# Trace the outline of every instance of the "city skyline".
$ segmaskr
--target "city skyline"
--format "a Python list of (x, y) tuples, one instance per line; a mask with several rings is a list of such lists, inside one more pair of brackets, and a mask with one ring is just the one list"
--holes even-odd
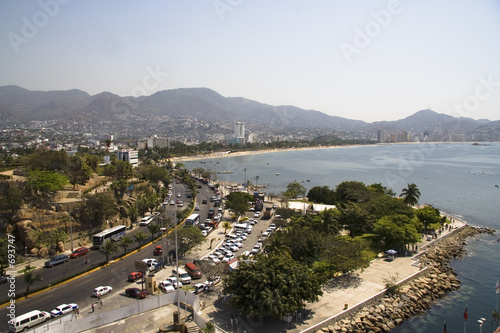
[(472, 3), (465, 1), (363, 1), (353, 4), (346, 1), (280, 1), (269, 3), (262, 1), (224, 0), (185, 2), (87, 1), (40, 0), (19, 2), (0, 2), (0, 48), (1, 70), (0, 85), (17, 85), (30, 90), (61, 90), (80, 89), (92, 95), (105, 91), (124, 96), (151, 95), (158, 91), (178, 88), (207, 87), (226, 97), (241, 97), (272, 105), (289, 105), (320, 111), (330, 115), (370, 122), (402, 119), (426, 108), (456, 117), (496, 120), (500, 103), (500, 67), (496, 56), (500, 53), (500, 6), (498, 2), (484, 0)]

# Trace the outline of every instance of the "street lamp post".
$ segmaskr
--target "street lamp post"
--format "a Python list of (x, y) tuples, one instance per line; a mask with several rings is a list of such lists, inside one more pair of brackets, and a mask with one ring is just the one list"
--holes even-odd
[(163, 219), (164, 218), (160, 217), (161, 225), (162, 241), (162, 263), (165, 264), (164, 248), (163, 244), (164, 246), (164, 234)]
[(481, 318), (478, 320), (480, 327), (480, 333), (482, 333), (482, 327), (484, 323), (486, 320), (485, 318)]
[(73, 243), (72, 226), (72, 219), (71, 215), (67, 215), (69, 216), (70, 227), (70, 231), (71, 245), (71, 252), (75, 251), (74, 250)]

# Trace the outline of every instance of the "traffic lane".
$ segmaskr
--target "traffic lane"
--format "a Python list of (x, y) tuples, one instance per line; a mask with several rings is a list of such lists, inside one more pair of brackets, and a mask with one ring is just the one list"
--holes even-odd
[[(92, 267), (94, 267), (105, 261), (105, 255), (97, 251), (90, 251), (86, 256), (74, 259), (70, 259), (64, 263), (51, 267), (37, 267), (35, 271), (42, 277), (42, 281), (34, 283), (31, 288), (31, 290), (56, 283), (78, 273), (82, 273)], [(16, 276), (16, 296), (20, 296), (24, 294), (26, 290), (26, 284), (23, 275)], [(6, 297), (9, 288), (7, 284), (2, 284), (0, 287), (0, 295), (2, 300)], [(83, 265), (83, 259), (88, 256), (90, 260), (90, 265)]]
[[(73, 302), (78, 304), (80, 308), (84, 308), (97, 300), (91, 297), (92, 290), (99, 286), (111, 286), (113, 289), (112, 294), (118, 293), (123, 294), (124, 290), (128, 287), (136, 284), (127, 281), (128, 275), (132, 272), (137, 270), (135, 267), (135, 261), (153, 257), (153, 246), (157, 245), (156, 242), (142, 250), (136, 252), (121, 260), (117, 260), (108, 266), (89, 273), (67, 282), (59, 286), (46, 290), (39, 294), (30, 296), (26, 299), (21, 299), (16, 301), (16, 314), (19, 315), (34, 310), (50, 311), (60, 304)], [(0, 315), (3, 319), (7, 317), (8, 309), (5, 307), (0, 310)], [(2, 321), (0, 331), (8, 331), (7, 321)], [(108, 297), (105, 294), (104, 299)]]

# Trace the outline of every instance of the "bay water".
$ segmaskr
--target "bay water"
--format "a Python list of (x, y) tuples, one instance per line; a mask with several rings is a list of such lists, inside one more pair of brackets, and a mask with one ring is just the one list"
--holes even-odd
[[(268, 194), (278, 194), (286, 190), (288, 184), (295, 181), (299, 182), (308, 190), (314, 186), (328, 186), (333, 189), (342, 181), (360, 181), (366, 184), (379, 183), (394, 190), (398, 196), (408, 184), (415, 183), (421, 192), (419, 204), (431, 204), (435, 207), (474, 226), (500, 229), (500, 143), (488, 143), (474, 145), (470, 143), (423, 143), (413, 144), (375, 145), (274, 152), (219, 158), (203, 159), (183, 162), (189, 170), (198, 167), (216, 172), (220, 184), (249, 182), (265, 187), (261, 189)], [(461, 288), (440, 299), (432, 308), (423, 314), (406, 321), (392, 332), (442, 332), (446, 320), (447, 332), (491, 332), (495, 326), (490, 312), (498, 308), (498, 295), (495, 291), (496, 282), (500, 279), (500, 234), (484, 235), (468, 239), (466, 247), (467, 254), (463, 259), (453, 261), (451, 265), (462, 282)], [(481, 329), (478, 320), (482, 318), (486, 319)], [(464, 320), (465, 307), (468, 313), (468, 321)]]

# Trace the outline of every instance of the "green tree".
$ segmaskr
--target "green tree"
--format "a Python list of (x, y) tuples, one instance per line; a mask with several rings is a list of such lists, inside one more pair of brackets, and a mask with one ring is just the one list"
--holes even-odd
[(120, 245), (124, 250), (124, 254), (128, 253), (127, 252), (128, 247), (133, 243), (133, 239), (128, 235), (126, 235), (121, 238)]
[(63, 189), (68, 182), (68, 178), (64, 175), (57, 172), (47, 171), (31, 171), (28, 177), (28, 181), (29, 185), (34, 192), (37, 193), (47, 194), (53, 192)]
[(415, 220), (409, 218), (403, 215), (392, 215), (383, 217), (377, 221), (374, 225), (373, 233), (377, 235), (379, 239), (384, 240), (386, 248), (393, 248), (397, 247), (401, 248), (408, 244), (416, 244), (420, 239), (415, 223)]
[(236, 213), (240, 215), (244, 215), (247, 210), (248, 212), (249, 206), (249, 202), (251, 202), (255, 199), (251, 195), (245, 192), (232, 192), (227, 196), (226, 207), (228, 209), (230, 209)]
[(154, 223), (150, 223), (147, 227), (149, 231), (151, 234), (151, 241), (153, 241), (155, 237), (155, 236), (160, 230), (160, 226), (158, 224)]
[(307, 194), (307, 199), (315, 203), (320, 203), (332, 205), (336, 203), (336, 193), (327, 186), (315, 186), (310, 189)]
[(400, 197), (403, 197), (406, 204), (410, 206), (414, 206), (418, 204), (418, 200), (421, 194), (416, 184), (412, 183), (413, 184), (408, 184), (407, 188), (402, 189), (402, 194), (401, 192)]
[(345, 204), (338, 207), (340, 213), (337, 218), (339, 224), (344, 227), (344, 229), (348, 231), (349, 235), (353, 238), (371, 230), (372, 228), (372, 223), (366, 211), (357, 204), (352, 202), (350, 202)]
[(287, 185), (287, 190), (283, 192), (283, 195), (287, 197), (294, 198), (301, 197), (305, 196), (306, 192), (306, 188), (304, 186), (297, 182), (292, 182)]
[(321, 218), (321, 227), (320, 229), (326, 233), (331, 234), (337, 235), (340, 231), (340, 227), (337, 218), (338, 214), (338, 210), (330, 209), (325, 209), (318, 214)]
[(6, 195), (0, 198), (0, 210), (12, 212), (20, 208), (24, 200), (25, 196), (24, 190), (19, 185), (9, 181)]
[(134, 235), (135, 240), (138, 242), (140, 248), (142, 244), (142, 242), (146, 240), (147, 236), (145, 233), (140, 230)]
[(30, 292), (30, 286), (34, 284), (35, 282), (42, 281), (42, 276), (35, 272), (35, 269), (28, 266), (27, 266), (23, 274), (24, 279), (26, 286), (26, 296), (28, 296)]
[(185, 253), (198, 244), (202, 243), (206, 239), (202, 236), (200, 228), (187, 227), (183, 227), (178, 230), (178, 249), (180, 257), (185, 254)]
[(93, 195), (87, 195), (83, 196), (83, 201), (79, 206), (76, 211), (77, 216), (83, 225), (87, 226), (89, 230), (92, 228), (101, 226), (103, 222), (116, 214), (117, 207), (115, 202), (109, 193), (97, 193)]
[(125, 179), (120, 179), (111, 183), (111, 188), (113, 191), (116, 199), (119, 204), (122, 202), (122, 199), (127, 189), (128, 185), (127, 180)]
[(224, 234), (226, 234), (228, 229), (232, 228), (231, 227), (231, 225), (229, 221), (224, 221), (222, 225), (224, 229)]
[(99, 249), (100, 252), (106, 255), (106, 262), (109, 262), (109, 255), (118, 252), (118, 244), (114, 241), (108, 239), (104, 244), (103, 243)]
[(138, 214), (137, 208), (134, 206), (130, 206), (128, 209), (128, 215), (130, 219), (131, 223), (132, 223), (136, 222), (139, 215)]
[(63, 172), (67, 170), (68, 162), (68, 157), (67, 153), (63, 150), (38, 150), (33, 154), (27, 157), (24, 163), (25, 168), (28, 170), (35, 170), (55, 172)]
[[(322, 293), (321, 286), (313, 271), (284, 256), (269, 255), (271, 256), (260, 256), (256, 262), (250, 264), (240, 263), (239, 269), (232, 272), (224, 282), (224, 293), (232, 294), (231, 303), (236, 309), (244, 315), (253, 316), (257, 315), (278, 320), (284, 316), (303, 310), (307, 302), (316, 302)], [(255, 281), (259, 281), (259, 288), (255, 288)]]
[[(342, 237), (329, 237), (321, 254), (322, 261), (326, 264), (327, 272), (317, 272), (324, 276), (324, 278), (332, 278), (334, 274), (339, 272), (344, 273), (351, 272), (357, 269), (368, 267), (371, 259), (368, 254), (368, 247), (366, 243), (361, 240)], [(318, 266), (316, 262), (314, 267), (316, 270)]]
[(428, 225), (431, 224), (435, 224), (440, 222), (441, 218), (439, 209), (435, 208), (431, 206), (426, 206), (417, 210), (416, 209), (415, 214), (420, 222), (423, 224), (424, 228), (424, 233), (426, 233)]
[(336, 192), (337, 198), (340, 203), (346, 203), (350, 202), (359, 203), (366, 202), (370, 199), (372, 192), (368, 190), (364, 183), (356, 181), (346, 181), (337, 185), (335, 192)]
[(74, 189), (77, 183), (84, 184), (89, 180), (92, 173), (92, 169), (86, 164), (84, 160), (80, 155), (77, 154), (71, 157), (70, 157), (68, 162), (67, 173), (69, 177), (70, 181)]

